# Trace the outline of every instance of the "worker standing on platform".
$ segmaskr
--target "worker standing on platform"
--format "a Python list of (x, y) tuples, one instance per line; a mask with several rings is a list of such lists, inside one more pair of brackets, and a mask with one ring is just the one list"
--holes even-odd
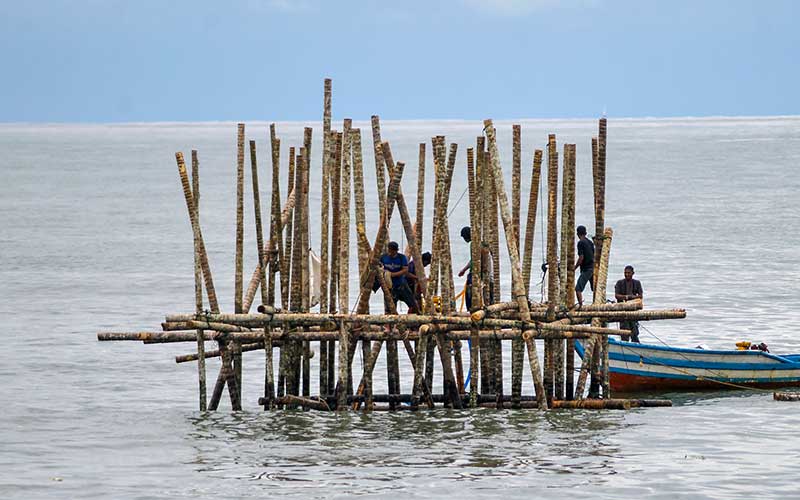
[[(493, 297), (493, 280), (492, 282), (493, 270), (492, 255), (486, 243), (482, 241), (481, 246), (481, 280), (484, 290), (484, 295), (488, 289), (488, 298)], [(469, 271), (467, 276), (465, 296), (465, 303), (468, 311), (472, 309), (472, 262), (471, 258), (467, 265), (461, 269), (457, 276), (461, 277)], [(466, 226), (461, 229), (460, 234), (466, 243), (471, 243), (471, 230), (470, 226)]]
[(382, 264), (388, 280), (387, 285), (391, 285), (391, 294), (396, 305), (398, 301), (404, 302), (409, 308), (409, 312), (414, 312), (418, 311), (417, 303), (407, 281), (406, 276), (408, 272), (408, 261), (405, 255), (399, 252), (399, 246), (396, 242), (392, 241), (387, 244), (387, 253), (380, 257), (380, 261)]
[(579, 307), (583, 306), (583, 298), (582, 294), (588, 282), (593, 292), (593, 275), (595, 247), (591, 240), (587, 236), (587, 231), (585, 226), (579, 225), (576, 231), (579, 238), (577, 246), (578, 259), (575, 264), (574, 269), (580, 268), (580, 274), (575, 287), (576, 299)]
[[(622, 302), (639, 299), (643, 299), (643, 290), (640, 281), (633, 279), (634, 269), (632, 265), (627, 265), (624, 270), (624, 278), (617, 281), (615, 285), (615, 297), (618, 302)], [(621, 335), (622, 341), (631, 341), (640, 344), (639, 337), (638, 321), (621, 321), (619, 324), (620, 329), (630, 331), (631, 335)]]

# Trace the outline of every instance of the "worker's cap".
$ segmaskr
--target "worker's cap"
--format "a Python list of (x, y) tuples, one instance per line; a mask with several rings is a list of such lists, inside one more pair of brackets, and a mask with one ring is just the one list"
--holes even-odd
[(394, 241), (390, 241), (387, 246), (388, 249), (391, 250), (398, 250), (399, 248), (399, 247), (398, 243)]

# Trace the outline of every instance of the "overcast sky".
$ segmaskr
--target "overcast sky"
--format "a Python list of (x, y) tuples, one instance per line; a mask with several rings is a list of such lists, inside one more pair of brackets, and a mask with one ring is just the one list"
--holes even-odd
[(235, 1), (0, 0), (0, 122), (73, 122), (287, 120), (320, 119), (323, 77), (334, 78), (334, 116), (363, 119), (378, 113), (385, 119), (465, 118), (561, 118), (596, 117), (606, 110), (609, 117), (785, 115), (800, 114), (800, 56), (799, 1), (679, 0), (533, 0), (371, 1), (259, 0)]

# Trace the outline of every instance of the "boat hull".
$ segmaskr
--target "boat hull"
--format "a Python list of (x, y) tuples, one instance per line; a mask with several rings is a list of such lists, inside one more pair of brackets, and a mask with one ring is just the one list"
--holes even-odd
[[(609, 340), (609, 365), (611, 390), (618, 392), (670, 391), (711, 389), (716, 390), (750, 387), (769, 388), (800, 387), (800, 355), (779, 356), (759, 351), (717, 350), (690, 349), (624, 342)], [(582, 358), (583, 350), (581, 343), (576, 343), (576, 350)]]

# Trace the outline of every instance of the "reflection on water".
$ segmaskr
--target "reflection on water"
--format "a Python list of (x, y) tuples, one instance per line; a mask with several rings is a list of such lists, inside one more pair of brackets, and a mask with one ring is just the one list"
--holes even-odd
[[(454, 481), (486, 482), (485, 487), (495, 487), (498, 478), (515, 478), (521, 482), (528, 476), (559, 474), (586, 474), (615, 475), (613, 459), (621, 453), (620, 447), (607, 439), (627, 428), (623, 413), (571, 411), (541, 413), (534, 411), (515, 412), (481, 409), (461, 412), (446, 410), (388, 413), (325, 414), (297, 411), (214, 413), (190, 416), (191, 431), (186, 436), (187, 444), (195, 449), (195, 455), (189, 463), (202, 475), (295, 484), (278, 486), (283, 494), (306, 494), (307, 483), (341, 492), (355, 486), (372, 494), (388, 486), (378, 484), (389, 481), (398, 489), (397, 482), (413, 484), (415, 479), (444, 487)], [(563, 485), (567, 486), (575, 479), (565, 477)]]

